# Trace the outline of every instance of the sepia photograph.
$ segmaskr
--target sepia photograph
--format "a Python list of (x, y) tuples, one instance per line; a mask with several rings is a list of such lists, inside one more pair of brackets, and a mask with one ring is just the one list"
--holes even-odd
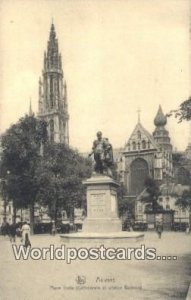
[(0, 11), (0, 167), (0, 300), (90, 300), (110, 299), (115, 300), (191, 300), (191, 0), (0, 0)]

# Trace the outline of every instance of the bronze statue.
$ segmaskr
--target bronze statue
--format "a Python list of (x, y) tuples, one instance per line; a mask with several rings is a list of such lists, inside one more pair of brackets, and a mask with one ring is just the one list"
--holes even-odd
[(94, 169), (96, 173), (107, 175), (111, 177), (112, 177), (112, 174), (111, 167), (113, 164), (113, 153), (112, 146), (109, 142), (108, 138), (102, 138), (102, 132), (100, 131), (98, 132), (97, 133), (97, 138), (93, 143), (92, 151), (89, 155), (90, 157), (93, 153), (94, 155), (95, 165)]

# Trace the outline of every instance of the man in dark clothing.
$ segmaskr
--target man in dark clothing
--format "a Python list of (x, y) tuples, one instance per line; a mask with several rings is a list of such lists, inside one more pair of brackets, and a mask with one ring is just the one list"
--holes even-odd
[(159, 239), (161, 239), (162, 234), (163, 230), (163, 228), (161, 224), (159, 224), (156, 229)]
[(15, 243), (16, 237), (16, 225), (15, 224), (11, 224), (9, 227), (9, 235), (11, 243)]

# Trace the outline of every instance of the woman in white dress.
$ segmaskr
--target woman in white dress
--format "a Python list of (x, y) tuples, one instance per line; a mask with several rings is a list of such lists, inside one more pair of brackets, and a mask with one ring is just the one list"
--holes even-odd
[(28, 222), (24, 222), (24, 223), (21, 229), (22, 235), (22, 241), (24, 246), (26, 247), (31, 246), (30, 239), (29, 240), (30, 234), (30, 226), (26, 223)]

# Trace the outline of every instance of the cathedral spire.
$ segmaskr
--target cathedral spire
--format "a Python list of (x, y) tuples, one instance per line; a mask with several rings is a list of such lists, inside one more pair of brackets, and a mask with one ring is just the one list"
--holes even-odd
[(57, 69), (62, 70), (62, 66), (60, 63), (59, 55), (60, 57), (58, 46), (58, 41), (56, 37), (56, 35), (55, 26), (53, 22), (51, 25), (49, 36), (49, 39), (47, 45), (47, 55), (45, 51), (44, 60), (44, 65), (48, 66), (47, 67), (47, 69)]
[(48, 129), (50, 141), (55, 142), (64, 143), (68, 144), (69, 142), (68, 122), (69, 118), (67, 102), (67, 92), (65, 84), (64, 74), (62, 68), (62, 60), (61, 55), (59, 52), (58, 42), (56, 34), (55, 27), (54, 23), (52, 21), (50, 28), (49, 34), (49, 38), (47, 44), (47, 49), (44, 53), (44, 67), (42, 73), (42, 80), (43, 81), (39, 80), (39, 110), (38, 114), (40, 118), (44, 119), (49, 125)]

